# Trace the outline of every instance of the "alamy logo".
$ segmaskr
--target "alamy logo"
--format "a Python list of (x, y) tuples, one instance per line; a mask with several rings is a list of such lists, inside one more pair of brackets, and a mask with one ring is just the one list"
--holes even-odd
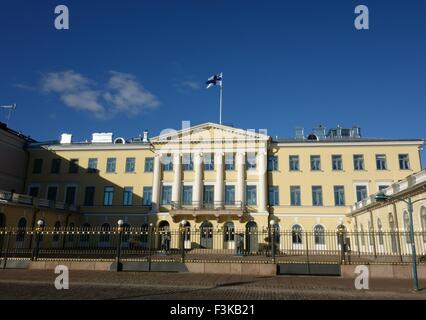
[(368, 290), (369, 288), (369, 270), (367, 266), (363, 265), (360, 265), (355, 268), (355, 274), (359, 274), (358, 275), (355, 279), (355, 288), (358, 290)]
[(358, 5), (355, 9), (355, 14), (358, 14), (355, 19), (354, 24), (356, 29), (359, 30), (369, 30), (369, 10), (367, 6), (365, 5)]
[(56, 278), (54, 284), (56, 289), (59, 290), (65, 290), (69, 289), (69, 270), (67, 266), (63, 265), (59, 265), (55, 267), (55, 274), (59, 274)]
[(58, 14), (54, 21), (55, 28), (58, 30), (69, 30), (69, 10), (67, 6), (63, 5), (59, 5), (55, 7), (55, 14)]

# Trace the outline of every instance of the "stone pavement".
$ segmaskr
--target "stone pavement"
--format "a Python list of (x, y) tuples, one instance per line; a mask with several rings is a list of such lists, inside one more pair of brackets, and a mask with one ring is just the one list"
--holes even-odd
[(0, 270), (0, 299), (104, 299), (193, 300), (246, 300), (331, 299), (426, 299), (426, 289), (416, 293), (411, 292), (411, 281), (403, 280), (385, 280), (371, 279), (370, 284), (370, 290), (359, 291), (354, 288), (354, 281), (350, 279), (342, 279), (338, 277), (302, 277), (288, 276), (266, 277), (208, 274), (170, 273), (160, 273), (89, 271), (70, 271), (70, 290), (55, 290), (54, 281), (57, 275), (52, 271), (40, 270)]

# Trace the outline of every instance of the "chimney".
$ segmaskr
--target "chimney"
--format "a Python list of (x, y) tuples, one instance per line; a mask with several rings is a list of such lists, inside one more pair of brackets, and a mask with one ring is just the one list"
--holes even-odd
[(142, 142), (143, 142), (147, 143), (148, 141), (148, 131), (146, 130), (144, 130), (143, 134), (143, 138)]
[(64, 133), (61, 134), (60, 144), (71, 144), (72, 142), (72, 134)]

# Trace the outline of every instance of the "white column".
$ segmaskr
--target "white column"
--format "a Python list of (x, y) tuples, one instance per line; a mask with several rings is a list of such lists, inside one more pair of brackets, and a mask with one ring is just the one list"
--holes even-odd
[(159, 212), (160, 194), (160, 188), (161, 172), (161, 168), (160, 155), (156, 154), (154, 158), (153, 180), (152, 187), (152, 212)]
[(258, 157), (259, 161), (258, 162), (258, 173), (259, 177), (258, 182), (258, 197), (259, 195), (258, 204), (258, 212), (263, 212), (261, 213), (267, 212), (267, 153), (265, 152), (259, 152)]
[(202, 168), (203, 162), (202, 160), (202, 156), (198, 153), (196, 153), (194, 157), (194, 170), (195, 174), (194, 175), (193, 196), (193, 203), (195, 208), (200, 208), (202, 199), (201, 188), (202, 190), (202, 174), (203, 176)]
[(219, 152), (215, 154), (215, 158), (214, 163), (216, 171), (216, 178), (214, 192), (214, 197), (215, 205), (214, 203), (215, 208), (221, 208), (223, 205), (224, 179), (223, 157), (223, 152)]
[(236, 193), (237, 191), (236, 200), (237, 202), (241, 202), (244, 207), (245, 201), (245, 154), (243, 153), (237, 153), (236, 157), (237, 175), (237, 188)]
[(181, 155), (178, 153), (173, 155), (173, 163), (174, 177), (172, 189), (172, 201), (176, 204), (180, 204), (181, 202), (181, 183), (182, 179), (181, 172), (182, 168), (181, 161)]

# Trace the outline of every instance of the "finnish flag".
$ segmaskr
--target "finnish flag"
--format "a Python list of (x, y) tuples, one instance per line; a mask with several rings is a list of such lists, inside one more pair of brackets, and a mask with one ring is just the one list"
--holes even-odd
[(213, 86), (217, 85), (222, 86), (222, 73), (218, 74), (220, 75), (215, 75), (211, 77), (210, 77), (206, 83), (207, 87), (206, 87), (207, 89)]

